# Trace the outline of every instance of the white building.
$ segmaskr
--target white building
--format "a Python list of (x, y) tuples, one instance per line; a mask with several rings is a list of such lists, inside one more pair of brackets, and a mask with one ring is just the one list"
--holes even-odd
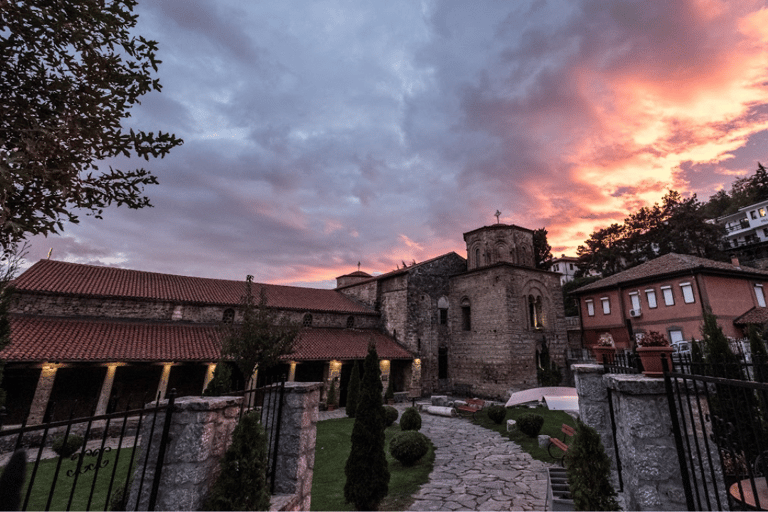
[(549, 266), (549, 270), (560, 274), (560, 282), (561, 286), (566, 283), (574, 280), (576, 272), (578, 269), (577, 264), (578, 258), (563, 254), (560, 258), (553, 258)]
[(716, 220), (717, 223), (724, 225), (726, 232), (725, 239), (726, 243), (726, 248), (730, 247), (734, 248), (766, 241), (768, 241), (768, 200), (757, 203), (741, 208), (735, 213), (721, 217)]

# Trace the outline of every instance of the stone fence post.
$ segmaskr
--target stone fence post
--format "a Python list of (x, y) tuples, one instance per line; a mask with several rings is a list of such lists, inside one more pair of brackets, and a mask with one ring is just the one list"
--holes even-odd
[(670, 413), (663, 379), (634, 374), (603, 374), (602, 365), (574, 365), (581, 420), (600, 432), (608, 456), (612, 459), (616, 473), (616, 451), (613, 446), (613, 437), (608, 400), (608, 389), (612, 398), (616, 433), (615, 438), (620, 463), (623, 486), (622, 496), (626, 510), (686, 510), (687, 508)]
[[(238, 422), (242, 397), (184, 397), (176, 400), (156, 504), (156, 510), (200, 510), (208, 491), (218, 475), (220, 461), (231, 442), (233, 432)], [(277, 458), (275, 493), (271, 499), (271, 510), (309, 510), (310, 505), (321, 383), (298, 383), (286, 382)], [(157, 415), (150, 457), (137, 510), (147, 510), (158, 448), (165, 416), (164, 412)], [(128, 502), (128, 510), (137, 509), (138, 482), (147, 454), (143, 451), (138, 458), (136, 473)], [(142, 426), (142, 443), (150, 437), (151, 421)], [(264, 424), (269, 425), (271, 421), (267, 417)]]

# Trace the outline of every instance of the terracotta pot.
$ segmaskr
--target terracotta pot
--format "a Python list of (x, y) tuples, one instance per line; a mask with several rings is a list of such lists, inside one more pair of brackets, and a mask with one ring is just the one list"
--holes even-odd
[(334, 411), (336, 409), (336, 405), (327, 405), (327, 411)]
[(673, 347), (637, 347), (637, 351), (642, 363), (644, 369), (643, 374), (650, 377), (663, 377), (662, 357), (666, 357), (669, 366), (671, 369), (671, 355), (674, 351)]
[(596, 345), (592, 347), (593, 353), (598, 364), (603, 364), (603, 355), (606, 356), (609, 363), (613, 362), (615, 358), (616, 351), (615, 347), (609, 346), (602, 346)]

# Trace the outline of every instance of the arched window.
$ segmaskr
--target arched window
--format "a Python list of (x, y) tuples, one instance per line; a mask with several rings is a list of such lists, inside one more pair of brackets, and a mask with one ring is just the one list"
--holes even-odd
[(308, 313), (306, 313), (303, 318), (302, 323), (303, 327), (308, 327), (312, 325), (313, 321), (313, 319), (312, 314)]
[(475, 267), (478, 268), (481, 266), (481, 260), (480, 249), (479, 247), (475, 249)]
[(471, 307), (470, 302), (468, 298), (464, 298), (461, 302), (462, 320), (462, 330), (467, 331), (471, 331)]
[(440, 325), (446, 325), (447, 323), (448, 311), (449, 303), (447, 298), (443, 296), (438, 301), (438, 320)]
[(543, 329), (542, 312), (542, 300), (540, 296), (536, 297), (529, 295), (528, 297), (529, 319), (529, 324), (530, 328), (535, 329)]
[(349, 328), (353, 328), (354, 326), (354, 317), (350, 315), (350, 316), (347, 317), (346, 323), (346, 327)]
[(235, 313), (233, 308), (228, 308), (224, 310), (222, 318), (222, 322), (225, 323), (231, 323), (234, 321), (234, 317)]

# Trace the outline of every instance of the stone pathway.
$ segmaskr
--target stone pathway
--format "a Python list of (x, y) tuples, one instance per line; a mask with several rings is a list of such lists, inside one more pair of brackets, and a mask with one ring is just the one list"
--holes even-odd
[[(431, 439), (436, 448), (436, 457), (433, 471), (428, 482), (414, 495), (414, 502), (409, 509), (415, 511), (474, 510), (544, 510), (546, 490), (546, 468), (550, 465), (533, 459), (517, 445), (495, 432), (473, 424), (469, 419), (453, 418), (431, 415), (422, 411), (422, 427), (420, 431)], [(343, 409), (328, 413), (321, 413), (320, 419), (345, 416)], [(406, 406), (398, 406), (401, 413)]]

